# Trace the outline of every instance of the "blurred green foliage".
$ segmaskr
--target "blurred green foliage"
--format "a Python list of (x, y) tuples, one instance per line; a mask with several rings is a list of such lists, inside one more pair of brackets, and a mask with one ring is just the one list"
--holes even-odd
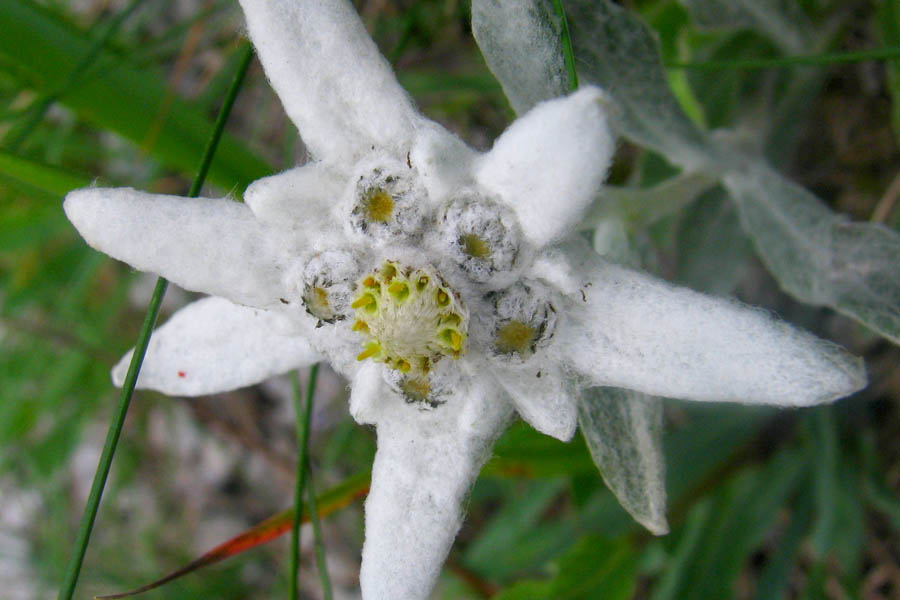
[[(737, 293), (866, 356), (873, 384), (857, 396), (833, 406), (800, 412), (729, 406), (668, 405), (667, 460), (672, 534), (656, 539), (638, 528), (605, 489), (580, 438), (565, 445), (518, 423), (503, 437), (471, 496), (469, 516), (444, 572), (436, 597), (705, 599), (716, 598), (890, 598), (900, 594), (900, 581), (881, 578), (879, 567), (900, 562), (899, 350), (825, 310), (805, 307), (784, 296), (747, 251), (733, 213), (714, 193), (635, 236), (648, 268), (716, 293)], [(204, 2), (195, 14), (183, 15), (168, 2), (147, 0), (118, 22), (124, 3), (0, 1), (0, 388), (0, 490), (34, 490), (40, 495), (40, 511), (24, 529), (36, 598), (56, 589), (83, 502), (79, 491), (97, 458), (97, 437), (115, 402), (107, 370), (134, 341), (142, 309), (133, 273), (86, 247), (61, 214), (64, 192), (96, 181), (183, 194), (196, 166), (222, 94), (234, 70), (241, 26), (236, 2)], [(703, 127), (763, 131), (755, 142), (782, 171), (789, 171), (837, 209), (865, 220), (877, 209), (898, 169), (897, 62), (768, 70), (670, 70), (670, 83), (690, 117)], [(144, 393), (133, 406), (83, 575), (84, 591), (98, 592), (130, 588), (194, 559), (203, 521), (181, 508), (183, 487), (168, 485), (188, 466), (153, 442), (154, 421), (173, 424), (184, 417), (244, 467), (257, 458), (276, 463), (279, 450), (266, 450), (267, 436), (231, 435), (199, 405)], [(465, 1), (356, 2), (381, 48), (425, 111), (484, 149), (513, 115), (471, 39)], [(297, 160), (296, 136), (256, 67), (210, 171), (210, 193), (240, 193), (248, 181)], [(783, 57), (786, 51), (761, 28), (699, 27), (681, 4), (670, 0), (628, 2), (658, 33), (667, 63)], [(897, 2), (800, 1), (815, 43), (808, 52), (850, 50), (898, 42)], [(287, 552), (276, 544), (171, 585), (151, 598), (284, 598)], [(313, 434), (311, 450), (317, 478), (332, 480), (369, 466), (373, 437), (343, 414)], [(288, 505), (289, 481), (244, 479), (239, 468), (203, 507), (230, 515), (232, 527), (246, 526)], [(648, 186), (674, 173), (660, 156), (626, 145), (613, 172), (614, 182)], [(362, 536), (359, 506), (350, 517), (334, 519), (353, 558)], [(263, 390), (228, 398), (251, 413), (277, 402)], [(132, 507), (135, 496), (153, 495), (151, 515)], [(895, 229), (900, 223), (900, 209), (885, 215)]]

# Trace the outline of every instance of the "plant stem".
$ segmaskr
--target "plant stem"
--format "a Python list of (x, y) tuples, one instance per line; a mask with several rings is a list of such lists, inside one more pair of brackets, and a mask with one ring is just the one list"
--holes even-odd
[(314, 364), (310, 370), (306, 393), (305, 406), (301, 407), (299, 379), (297, 373), (293, 374), (292, 381), (294, 392), (296, 427), (298, 442), (297, 477), (296, 477), (294, 517), (291, 536), (291, 546), (289, 584), (289, 600), (297, 600), (298, 596), (299, 548), (299, 531), (302, 518), (303, 498), (308, 462), (307, 450), (311, 411), (315, 389), (318, 370), (318, 364)]
[(565, 63), (567, 68), (569, 83), (569, 91), (575, 91), (578, 87), (578, 81), (574, 58), (574, 52), (572, 47), (571, 38), (562, 0), (553, 0), (554, 9), (561, 23), (561, 40)]
[[(68, 564), (57, 600), (71, 600), (77, 583), (112, 461), (124, 423), (139, 373), (168, 283), (165, 279), (160, 277), (157, 282), (146, 313), (120, 395), (118, 406), (111, 423), (80, 524), (75, 544), (75, 550)], [(223, 103), (189, 193), (189, 197), (196, 197), (201, 189), (234, 101), (241, 87), (252, 56), (252, 47), (247, 43), (244, 57)]]
[(775, 58), (765, 58), (734, 60), (693, 62), (685, 63), (676, 62), (666, 63), (666, 67), (671, 69), (724, 70), (732, 69), (743, 70), (790, 67), (804, 65), (826, 65), (881, 60), (893, 60), (900, 59), (900, 46), (885, 47), (854, 52), (838, 53), (828, 53), (812, 55), (799, 55)]
[(324, 600), (332, 600), (332, 588), (327, 568), (326, 556), (317, 507), (312, 475), (311, 467), (307, 459), (307, 470), (309, 474), (309, 486), (308, 500), (310, 515), (310, 521), (312, 525), (314, 537), (314, 545), (317, 568), (319, 575)]

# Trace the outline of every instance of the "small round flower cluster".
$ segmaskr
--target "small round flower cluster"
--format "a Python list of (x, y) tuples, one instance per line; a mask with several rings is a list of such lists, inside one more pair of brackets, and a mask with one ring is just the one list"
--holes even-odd
[[(521, 280), (521, 257), (531, 254), (512, 210), (470, 189), (454, 195), (434, 210), (413, 166), (376, 163), (354, 181), (346, 207), (348, 236), (377, 251), (366, 259), (348, 250), (325, 250), (311, 257), (304, 270), (301, 302), (320, 327), (348, 320), (351, 330), (360, 336), (362, 349), (356, 360), (371, 359), (387, 367), (383, 378), (409, 401), (432, 407), (442, 403), (436, 392), (455, 376), (452, 368), (434, 369), (443, 358), (458, 359), (470, 351), (521, 364), (547, 344), (554, 332), (557, 312), (540, 282)], [(471, 310), (480, 329), (474, 337), (469, 335)]]

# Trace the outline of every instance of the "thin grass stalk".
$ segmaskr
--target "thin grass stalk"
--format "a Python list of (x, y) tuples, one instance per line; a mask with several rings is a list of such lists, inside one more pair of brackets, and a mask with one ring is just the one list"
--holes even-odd
[(553, 5), (558, 18), (560, 19), (561, 27), (561, 40), (563, 53), (569, 80), (569, 91), (575, 91), (578, 87), (578, 81), (577, 72), (575, 66), (574, 54), (567, 20), (564, 8), (562, 4), (562, 0), (553, 0)]
[[(111, 422), (76, 538), (74, 552), (68, 564), (57, 600), (71, 600), (75, 590), (112, 461), (124, 423), (139, 373), (168, 283), (165, 279), (160, 277), (157, 282), (147, 310), (121, 392), (117, 409)], [(225, 98), (205, 150), (195, 178), (190, 188), (189, 197), (196, 197), (201, 189), (228, 117), (242, 84), (252, 56), (252, 46), (245, 44), (243, 59)]]
[(306, 392), (305, 405), (301, 407), (299, 377), (295, 372), (292, 378), (298, 448), (297, 471), (295, 492), (294, 517), (292, 525), (289, 582), (289, 600), (298, 600), (298, 581), (300, 553), (299, 548), (299, 536), (303, 505), (303, 494), (306, 480), (308, 457), (307, 450), (311, 412), (318, 371), (318, 364), (314, 364), (310, 369)]
[(309, 460), (307, 460), (308, 482), (308, 502), (314, 538), (314, 547), (317, 569), (319, 576), (323, 596), (323, 600), (332, 600), (333, 596), (331, 583), (327, 568), (326, 555), (317, 506), (311, 467)]
[(885, 47), (851, 52), (826, 53), (811, 55), (798, 55), (774, 58), (762, 58), (735, 60), (728, 60), (693, 62), (668, 62), (665, 66), (671, 69), (711, 70), (751, 70), (773, 68), (787, 68), (797, 66), (825, 66), (837, 64), (900, 59), (900, 46), (889, 46)]

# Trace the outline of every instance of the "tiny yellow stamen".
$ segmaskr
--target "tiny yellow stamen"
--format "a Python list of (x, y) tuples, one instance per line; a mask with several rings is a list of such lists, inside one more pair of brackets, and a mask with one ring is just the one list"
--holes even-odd
[(429, 373), (441, 356), (459, 358), (466, 345), (468, 316), (459, 296), (449, 289), (437, 273), (426, 267), (414, 268), (387, 259), (375, 270), (359, 280), (356, 297), (351, 305), (356, 311), (356, 319), (351, 328), (363, 334), (365, 339), (359, 361), (370, 357), (388, 367), (411, 377), (421, 377)]
[(380, 345), (373, 343), (367, 346), (364, 351), (359, 354), (356, 359), (358, 361), (362, 361), (376, 354), (380, 351)]
[(358, 308), (366, 307), (375, 302), (375, 300), (373, 296), (369, 294), (363, 294), (351, 304), (351, 307), (355, 309)]
[(462, 338), (460, 334), (455, 331), (451, 331), (450, 336), (451, 347), (458, 352), (461, 348), (462, 342)]
[(409, 294), (409, 290), (408, 286), (404, 283), (398, 281), (394, 281), (388, 288), (388, 292), (392, 294), (396, 299), (401, 301), (406, 298)]

